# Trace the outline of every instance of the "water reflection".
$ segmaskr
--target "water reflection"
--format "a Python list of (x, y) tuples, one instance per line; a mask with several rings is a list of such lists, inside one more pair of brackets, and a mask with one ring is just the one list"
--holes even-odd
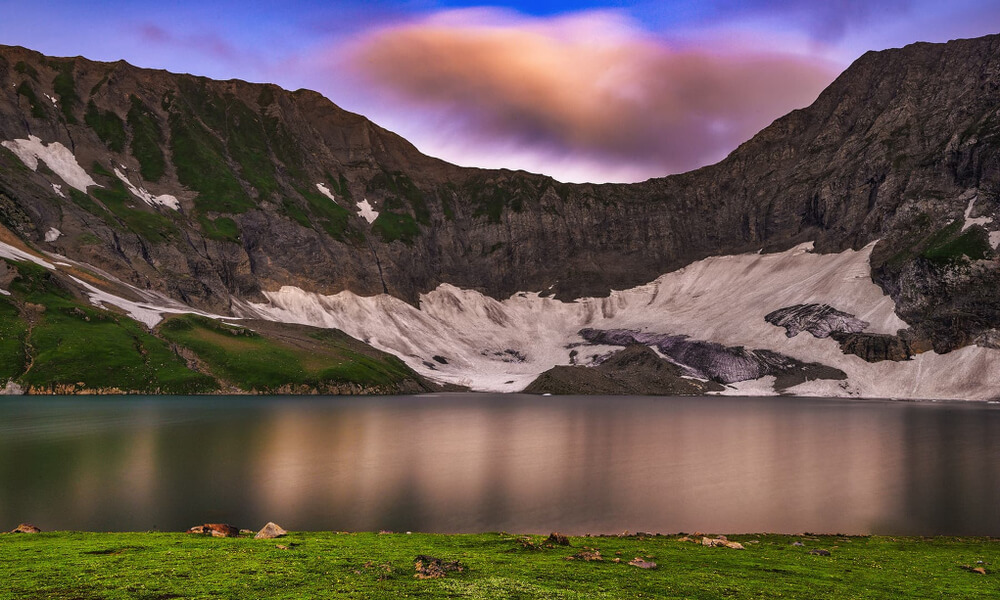
[(272, 519), (291, 529), (548, 532), (691, 531), (751, 531), (1000, 535), (1000, 412), (987, 405), (946, 405), (779, 398), (543, 398), (523, 396), (451, 395), (442, 397), (297, 399), (229, 398), (20, 399), (0, 401), (0, 529), (28, 520), (46, 529), (132, 530), (179, 529), (210, 520), (252, 527)]

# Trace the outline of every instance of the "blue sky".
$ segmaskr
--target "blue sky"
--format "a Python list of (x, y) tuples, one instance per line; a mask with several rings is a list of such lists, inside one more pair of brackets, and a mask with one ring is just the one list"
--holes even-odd
[(713, 163), (782, 114), (810, 103), (824, 86), (866, 50), (1000, 32), (1000, 3), (983, 1), (863, 0), (728, 0), (690, 1), (480, 2), (433, 0), (317, 1), (104, 1), (0, 1), (0, 43), (25, 46), (53, 55), (82, 55), (95, 60), (126, 60), (139, 66), (210, 76), (274, 82), (291, 89), (308, 87), (410, 139), (424, 152), (469, 166), (524, 168), (573, 181), (633, 181)]

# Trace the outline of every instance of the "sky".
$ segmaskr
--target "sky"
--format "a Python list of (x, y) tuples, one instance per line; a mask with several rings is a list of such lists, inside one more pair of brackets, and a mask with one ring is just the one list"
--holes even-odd
[(276, 83), (288, 89), (310, 88), (408, 139), (423, 152), (465, 166), (521, 169), (548, 174), (564, 181), (629, 182), (690, 170), (719, 160), (782, 114), (809, 105), (836, 76), (866, 51), (897, 47), (918, 41), (940, 42), (1000, 32), (1000, 3), (995, 0), (703, 0), (496, 1), (488, 3), (455, 0), (157, 1), (148, 0), (32, 1), (0, 0), (0, 44), (25, 46), (53, 56), (82, 56), (217, 78)]

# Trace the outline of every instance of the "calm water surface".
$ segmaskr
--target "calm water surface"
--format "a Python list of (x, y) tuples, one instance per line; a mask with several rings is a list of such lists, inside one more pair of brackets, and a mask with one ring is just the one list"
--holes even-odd
[(0, 531), (27, 520), (47, 530), (181, 530), (198, 523), (221, 521), (255, 529), (271, 519), (292, 530), (488, 531), (593, 533), (694, 531), (1000, 535), (1000, 410), (998, 406), (784, 398), (623, 398), (456, 394), (391, 398), (37, 398), (0, 400)]

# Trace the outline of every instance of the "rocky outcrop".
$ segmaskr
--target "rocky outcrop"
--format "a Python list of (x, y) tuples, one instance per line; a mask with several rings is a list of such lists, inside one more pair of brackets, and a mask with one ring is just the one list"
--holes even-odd
[(852, 315), (835, 309), (827, 304), (818, 304), (812, 303), (795, 305), (779, 309), (766, 315), (764, 320), (773, 325), (785, 328), (787, 337), (794, 337), (805, 330), (817, 338), (827, 338), (834, 332), (847, 333), (853, 333), (862, 332), (870, 323), (856, 318)]
[(30, 534), (34, 534), (41, 533), (41, 529), (29, 523), (21, 523), (13, 530), (9, 533), (19, 534), (17, 533)]
[(597, 366), (556, 366), (542, 374), (525, 388), (524, 393), (568, 395), (660, 395), (665, 396), (700, 395), (724, 389), (719, 383), (686, 377), (684, 369), (660, 357), (650, 347), (634, 344), (616, 353)]
[(268, 522), (254, 537), (254, 539), (273, 539), (287, 535), (287, 531), (278, 525), (272, 522)]
[(211, 523), (204, 524), (192, 527), (185, 532), (189, 534), (197, 534), (215, 537), (238, 537), (240, 533), (239, 529), (229, 524)]
[(910, 359), (914, 354), (908, 341), (900, 337), (882, 334), (862, 333), (838, 333), (831, 335), (835, 340), (839, 342), (842, 350), (846, 354), (851, 354), (859, 356), (868, 362), (893, 361), (902, 361)]
[(772, 376), (776, 377), (775, 389), (783, 389), (811, 379), (845, 379), (846, 375), (841, 370), (816, 363), (805, 363), (779, 353), (764, 349), (750, 350), (743, 347), (727, 347), (718, 343), (692, 340), (686, 336), (621, 330), (607, 330), (585, 329), (580, 331), (580, 335), (590, 343), (617, 346), (637, 344), (654, 347), (682, 370), (685, 375), (701, 379), (707, 379), (726, 384)]

